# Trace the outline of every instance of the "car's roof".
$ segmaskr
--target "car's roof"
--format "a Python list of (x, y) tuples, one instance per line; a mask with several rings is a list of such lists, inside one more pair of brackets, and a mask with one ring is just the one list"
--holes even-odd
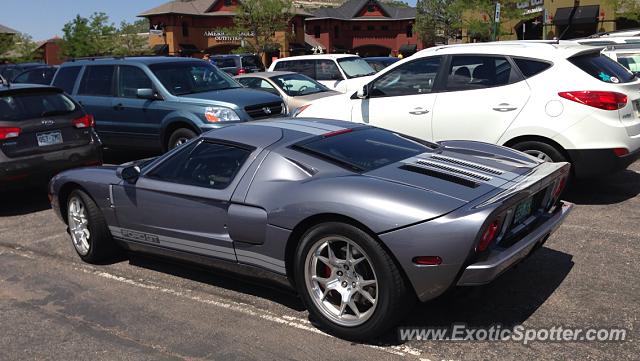
[(514, 56), (545, 58), (553, 58), (562, 57), (567, 58), (578, 53), (585, 51), (593, 50), (593, 47), (582, 45), (572, 41), (500, 41), (498, 42), (474, 43), (446, 45), (429, 48), (422, 50), (415, 54), (410, 58), (429, 56), (440, 54), (467, 54), (472, 53), (495, 54)]
[(34, 84), (20, 83), (12, 83), (8, 86), (4, 83), (0, 83), (0, 92), (12, 91), (13, 90), (36, 89), (40, 88), (45, 89), (51, 89), (58, 90), (58, 88), (47, 85)]
[(286, 75), (295, 74), (299, 74), (299, 73), (288, 71), (275, 71), (267, 72), (269, 71), (266, 71), (262, 72), (257, 72), (247, 73), (240, 75), (234, 77), (236, 78), (255, 77), (266, 78), (270, 78), (275, 76)]
[(199, 61), (203, 61), (203, 60), (196, 58), (177, 57), (167, 56), (141, 56), (139, 57), (108, 57), (98, 58), (76, 59), (65, 62), (62, 66), (84, 65), (117, 64), (138, 64), (142, 63), (147, 65), (161, 63), (188, 62)]
[(286, 58), (277, 59), (276, 62), (285, 61), (297, 60), (312, 59), (330, 59), (334, 60), (343, 58), (354, 57), (359, 57), (358, 55), (352, 54), (314, 54), (310, 55), (306, 55), (286, 57)]
[(401, 59), (394, 57), (364, 57), (366, 58), (362, 58), (366, 61), (397, 61), (401, 60)]
[(257, 56), (256, 54), (246, 53), (243, 53), (239, 54), (220, 54), (210, 55), (211, 58), (219, 58), (232, 57), (251, 56)]

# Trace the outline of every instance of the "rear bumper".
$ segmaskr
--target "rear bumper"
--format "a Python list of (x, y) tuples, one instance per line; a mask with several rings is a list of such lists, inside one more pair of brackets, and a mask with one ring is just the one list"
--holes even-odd
[(462, 274), (457, 283), (458, 286), (472, 286), (485, 284), (490, 282), (528, 256), (531, 252), (540, 247), (548, 238), (562, 223), (573, 208), (573, 204), (567, 202), (563, 202), (562, 207), (549, 219), (524, 238), (512, 246), (502, 251), (493, 253), (487, 260), (469, 265)]
[(58, 151), (24, 157), (6, 159), (0, 163), (0, 189), (5, 190), (22, 188), (37, 185), (45, 185), (51, 177), (60, 172), (68, 169), (85, 166), (102, 164), (102, 143), (94, 141), (86, 145)]
[(639, 148), (622, 157), (617, 157), (612, 149), (593, 149), (571, 150), (567, 150), (572, 162), (574, 169), (574, 173), (577, 178), (588, 178), (606, 175), (623, 170), (640, 158), (640, 148)]

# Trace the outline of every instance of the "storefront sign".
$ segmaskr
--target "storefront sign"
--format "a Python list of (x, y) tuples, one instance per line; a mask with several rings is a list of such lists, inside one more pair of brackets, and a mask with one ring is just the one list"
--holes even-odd
[(530, 0), (526, 1), (522, 1), (517, 3), (517, 8), (520, 9), (528, 9), (534, 7), (542, 7), (544, 4), (544, 0)]
[(161, 36), (164, 35), (164, 24), (160, 23), (160, 24), (151, 25), (149, 32), (150, 35), (157, 35)]
[(211, 37), (218, 41), (238, 42), (248, 37), (253, 37), (255, 33), (251, 32), (252, 33), (243, 32), (239, 34), (227, 34), (221, 31), (205, 31), (204, 34), (205, 37)]

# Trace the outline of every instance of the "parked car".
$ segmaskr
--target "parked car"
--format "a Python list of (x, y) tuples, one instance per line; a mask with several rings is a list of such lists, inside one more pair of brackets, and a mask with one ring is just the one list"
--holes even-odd
[(82, 107), (57, 88), (23, 84), (12, 84), (8, 86), (3, 83), (0, 87), (0, 190), (4, 191), (38, 184), (43, 185), (56, 173), (63, 170), (76, 167), (102, 164), (102, 145), (93, 128), (93, 118), (82, 109)]
[(53, 178), (49, 190), (53, 209), (69, 227), (73, 246), (82, 260), (93, 263), (103, 262), (117, 252), (117, 243), (130, 250), (161, 254), (205, 264), (217, 259), (263, 268), (287, 277), (297, 289), (313, 318), (339, 337), (368, 340), (398, 324), (416, 297), (422, 301), (433, 299), (452, 287), (486, 284), (542, 246), (567, 216), (573, 205), (558, 200), (569, 173), (569, 164), (543, 162), (508, 148), (476, 142), (456, 141), (433, 144), (371, 126), (344, 122), (283, 119), (226, 126), (209, 132), (158, 159), (129, 163), (121, 166), (71, 170)]
[(638, 76), (640, 76), (640, 43), (636, 44), (629, 44), (609, 45), (601, 52), (605, 55), (618, 62)]
[(367, 57), (363, 59), (377, 72), (378, 72), (400, 60), (399, 58), (395, 57)]
[(305, 75), (291, 72), (273, 71), (275, 72), (262, 72), (246, 74), (235, 77), (241, 84), (249, 88), (270, 92), (283, 98), (288, 110), (291, 111), (314, 100), (329, 96), (337, 95), (341, 93), (330, 90), (323, 85)]
[(640, 80), (621, 65), (600, 53), (600, 49), (567, 42), (554, 43), (534, 42), (504, 42), (442, 46), (424, 50), (385, 69), (358, 92), (316, 100), (300, 108), (295, 115), (303, 117), (328, 117), (365, 123), (386, 128), (426, 140), (460, 139), (481, 141), (508, 146), (544, 160), (571, 162), (577, 178), (604, 175), (623, 169), (640, 157)]
[(11, 83), (24, 83), (31, 84), (50, 85), (53, 78), (59, 66), (52, 66), (45, 65), (37, 67), (33, 67), (15, 76)]
[(10, 80), (14, 79), (16, 76), (24, 71), (32, 68), (39, 67), (43, 66), (45, 64), (41, 63), (34, 62), (32, 63), (8, 64), (4, 64), (0, 65), (0, 75), (4, 77), (5, 79)]
[(308, 76), (324, 85), (330, 89), (343, 93), (356, 90), (369, 81), (371, 76), (377, 72), (359, 56), (347, 54), (320, 54), (316, 55), (295, 56), (286, 58), (278, 59), (271, 64), (269, 71), (288, 71), (300, 73)]
[(261, 72), (265, 70), (265, 68), (260, 57), (254, 54), (232, 54), (228, 55), (213, 55), (210, 57), (210, 61), (219, 68), (224, 71), (233, 76), (243, 74), (257, 72)]
[(140, 148), (155, 151), (172, 149), (206, 130), (218, 127), (225, 122), (240, 122), (279, 116), (286, 113), (286, 107), (280, 97), (260, 91), (245, 88), (225, 73), (209, 63), (194, 58), (160, 57), (126, 57), (78, 60), (64, 63), (55, 75), (52, 84), (63, 89), (84, 106), (96, 118), (96, 130), (107, 147), (114, 149)]

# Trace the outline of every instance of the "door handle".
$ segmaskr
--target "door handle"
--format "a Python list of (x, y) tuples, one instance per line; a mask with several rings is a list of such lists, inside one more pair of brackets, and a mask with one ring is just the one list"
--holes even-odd
[(518, 107), (514, 107), (507, 103), (502, 103), (492, 109), (495, 111), (502, 112), (509, 112), (518, 109)]
[(123, 110), (124, 108), (123, 104), (120, 103), (118, 104), (114, 106), (113, 105), (114, 110)]
[(429, 113), (429, 110), (424, 109), (417, 107), (419, 108), (416, 108), (412, 111), (409, 112), (409, 114), (416, 115), (421, 115)]

